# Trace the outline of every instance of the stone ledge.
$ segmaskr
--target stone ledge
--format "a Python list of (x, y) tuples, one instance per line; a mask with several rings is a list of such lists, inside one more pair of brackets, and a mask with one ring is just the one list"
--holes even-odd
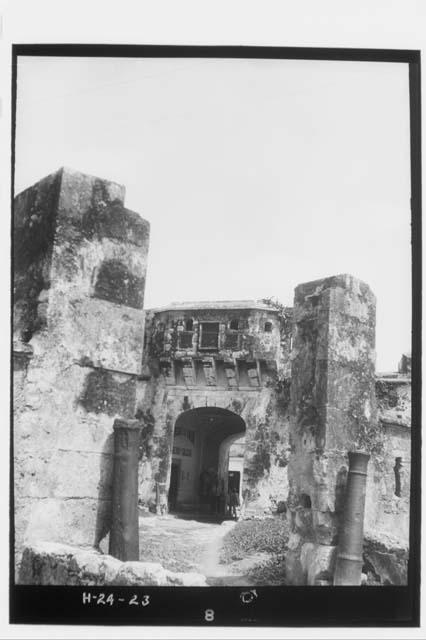
[(379, 422), (381, 423), (384, 428), (389, 427), (399, 427), (410, 430), (412, 425), (411, 420), (410, 421), (401, 419), (397, 419), (385, 418), (379, 417)]
[(13, 356), (18, 357), (31, 358), (33, 355), (33, 349), (31, 345), (18, 340), (13, 342)]
[(18, 583), (29, 585), (68, 585), (113, 586), (194, 586), (198, 587), (207, 586), (206, 577), (196, 572), (181, 573), (173, 573), (163, 568), (161, 564), (149, 562), (123, 562), (109, 555), (105, 555), (91, 547), (82, 548), (53, 542), (39, 542), (25, 547), (23, 552), (19, 575)]

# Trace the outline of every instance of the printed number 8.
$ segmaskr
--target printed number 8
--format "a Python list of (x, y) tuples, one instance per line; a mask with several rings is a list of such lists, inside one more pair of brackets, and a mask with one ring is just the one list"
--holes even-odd
[(209, 622), (214, 620), (214, 610), (212, 609), (206, 609), (205, 612), (205, 620)]

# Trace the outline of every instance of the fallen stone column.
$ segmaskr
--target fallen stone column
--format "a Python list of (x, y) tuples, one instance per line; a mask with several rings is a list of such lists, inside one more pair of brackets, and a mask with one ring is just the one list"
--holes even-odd
[(114, 460), (113, 483), (112, 512), (112, 523), (110, 535), (109, 554), (123, 561), (139, 561), (138, 493), (138, 452), (140, 439), (141, 423), (137, 420), (130, 420), (116, 419), (114, 423)]

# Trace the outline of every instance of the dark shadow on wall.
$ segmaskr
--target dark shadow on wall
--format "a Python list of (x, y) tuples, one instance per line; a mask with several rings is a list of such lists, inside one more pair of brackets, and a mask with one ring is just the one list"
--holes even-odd
[(108, 554), (108, 549), (101, 549), (100, 545), (103, 539), (109, 534), (112, 521), (112, 498), (113, 476), (114, 452), (114, 435), (112, 432), (107, 438), (104, 444), (100, 458), (99, 478), (98, 489), (98, 501), (94, 542), (94, 547)]
[(95, 297), (120, 304), (123, 304), (138, 309), (142, 309), (143, 305), (143, 295), (145, 284), (144, 278), (131, 273), (127, 266), (123, 264), (118, 260), (107, 260), (101, 264), (96, 282), (94, 293)]
[(96, 414), (105, 413), (110, 416), (119, 415), (125, 418), (132, 419), (134, 416), (134, 407), (136, 400), (136, 380), (135, 376), (128, 377), (127, 375), (117, 374), (101, 369), (93, 369), (87, 373), (85, 380), (84, 387), (78, 402), (87, 412)]

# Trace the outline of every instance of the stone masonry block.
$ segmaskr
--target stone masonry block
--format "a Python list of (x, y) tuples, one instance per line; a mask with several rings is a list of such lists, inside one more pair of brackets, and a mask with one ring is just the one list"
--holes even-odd
[[(375, 297), (368, 285), (352, 276), (344, 274), (299, 285), (295, 291), (290, 413), (290, 435), (292, 450), (289, 465), (289, 481), (293, 494), (313, 506), (313, 532), (305, 532), (302, 543), (321, 543), (320, 547), (334, 545), (339, 525), (340, 513), (337, 509), (347, 452), (351, 450), (367, 450), (375, 446), (378, 436), (375, 391)], [(314, 560), (305, 568), (312, 582)]]

